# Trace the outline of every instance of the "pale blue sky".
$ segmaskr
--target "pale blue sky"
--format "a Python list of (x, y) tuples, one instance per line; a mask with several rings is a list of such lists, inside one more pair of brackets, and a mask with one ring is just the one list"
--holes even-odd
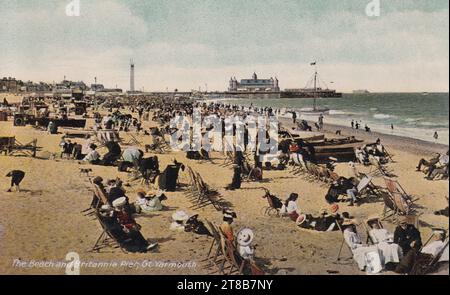
[(312, 72), (309, 61), (318, 60), (320, 71), (325, 81), (334, 81), (337, 88), (344, 91), (365, 88), (375, 91), (448, 91), (449, 40), (448, 35), (448, 0), (381, 0), (381, 16), (370, 18), (365, 13), (366, 5), (372, 0), (248, 0), (244, 1), (196, 0), (102, 0), (81, 0), (81, 17), (69, 17), (65, 15), (65, 7), (71, 0), (18, 1), (8, 0), (0, 5), (0, 76), (15, 76), (25, 79), (52, 81), (61, 80), (64, 75), (71, 79), (81, 79), (90, 82), (96, 77), (108, 86), (118, 86), (128, 90), (128, 64), (130, 57), (136, 61), (136, 85), (147, 90), (164, 90), (168, 87), (189, 90), (207, 85), (209, 89), (224, 90), (230, 77), (247, 78), (256, 70), (262, 77), (278, 76), (282, 88), (303, 87)]

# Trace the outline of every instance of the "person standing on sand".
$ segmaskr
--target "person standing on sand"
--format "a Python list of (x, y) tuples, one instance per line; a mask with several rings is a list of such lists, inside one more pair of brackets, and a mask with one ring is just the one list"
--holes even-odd
[(297, 115), (295, 111), (293, 111), (292, 114), (293, 123), (295, 124), (296, 123)]
[(20, 170), (13, 170), (6, 175), (6, 177), (11, 177), (11, 185), (7, 192), (12, 192), (13, 187), (16, 186), (18, 192), (20, 192), (20, 186), (19, 186), (21, 182), (25, 176), (25, 172), (24, 172)]
[(436, 142), (438, 140), (439, 136), (437, 131), (436, 130), (433, 136), (433, 137), (435, 140)]
[(353, 119), (351, 122), (351, 128), (354, 129), (355, 125), (355, 123)]

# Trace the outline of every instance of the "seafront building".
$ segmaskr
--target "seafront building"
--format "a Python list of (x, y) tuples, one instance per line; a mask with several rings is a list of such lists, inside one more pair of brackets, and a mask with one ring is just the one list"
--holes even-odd
[(250, 79), (243, 79), (239, 81), (234, 77), (230, 78), (228, 90), (230, 92), (280, 92), (279, 83), (278, 79), (272, 77), (268, 79), (258, 79), (257, 73), (253, 73), (252, 78)]

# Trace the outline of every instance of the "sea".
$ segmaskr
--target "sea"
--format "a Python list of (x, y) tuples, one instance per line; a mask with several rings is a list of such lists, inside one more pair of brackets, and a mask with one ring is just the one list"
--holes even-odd
[[(449, 145), (449, 93), (370, 93), (366, 94), (343, 94), (343, 98), (317, 98), (317, 106), (330, 109), (329, 113), (324, 113), (324, 123), (351, 127), (351, 121), (359, 122), (362, 129), (366, 125), (373, 131), (423, 140)], [(256, 96), (251, 98), (223, 98), (215, 101), (246, 106), (281, 108), (282, 116), (291, 117), (290, 111), (296, 111), (300, 114), (299, 118), (311, 121), (317, 121), (318, 114), (301, 113), (301, 109), (313, 107), (313, 98), (270, 98)], [(439, 138), (433, 138), (436, 131)]]

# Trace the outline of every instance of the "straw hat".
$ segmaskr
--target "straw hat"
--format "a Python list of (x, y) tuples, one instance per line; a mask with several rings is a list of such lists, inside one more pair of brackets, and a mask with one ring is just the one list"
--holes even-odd
[(296, 221), (297, 225), (299, 225), (303, 224), (306, 220), (306, 215), (304, 214), (300, 214), (297, 219)]
[(330, 162), (331, 161), (336, 162), (339, 160), (337, 158), (333, 157), (329, 157)]
[(189, 216), (183, 211), (178, 211), (172, 214), (172, 219), (175, 221), (185, 221), (189, 219)]
[(357, 223), (358, 223), (356, 219), (351, 219), (345, 218), (342, 224), (343, 226), (352, 225), (357, 225)]
[(252, 230), (248, 228), (244, 228), (238, 233), (237, 237), (237, 241), (240, 246), (247, 246), (251, 244), (254, 238), (254, 234)]
[(127, 201), (125, 197), (121, 197), (117, 199), (112, 202), (113, 207), (117, 208), (121, 207), (125, 205)]

